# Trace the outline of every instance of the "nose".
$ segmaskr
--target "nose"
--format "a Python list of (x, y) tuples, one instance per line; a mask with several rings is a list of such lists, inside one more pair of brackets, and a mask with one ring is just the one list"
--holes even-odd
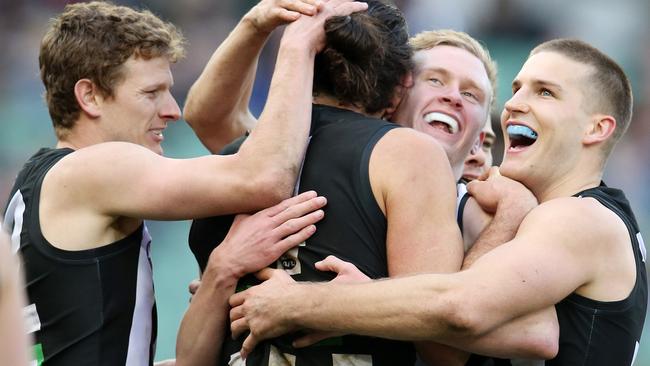
[(504, 107), (506, 111), (510, 114), (517, 113), (528, 113), (529, 109), (528, 105), (519, 94), (519, 92), (517, 92), (505, 103)]
[(459, 90), (451, 87), (446, 87), (440, 98), (442, 102), (451, 106), (455, 109), (462, 107), (462, 97)]
[(165, 99), (162, 105), (160, 110), (161, 118), (170, 121), (178, 121), (181, 117), (181, 111), (179, 106), (172, 94), (168, 91)]

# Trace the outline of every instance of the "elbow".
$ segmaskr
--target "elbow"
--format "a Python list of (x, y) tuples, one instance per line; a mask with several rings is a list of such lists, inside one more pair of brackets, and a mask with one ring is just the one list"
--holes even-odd
[(295, 182), (295, 178), (289, 179), (286, 174), (279, 169), (270, 169), (266, 168), (261, 171), (255, 172), (250, 172), (254, 175), (245, 181), (246, 186), (250, 197), (255, 197), (255, 202), (261, 206), (255, 209), (266, 208), (277, 204), (283, 200), (289, 198), (293, 193)]
[(527, 349), (530, 353), (529, 358), (542, 359), (547, 360), (555, 358), (559, 351), (559, 326), (556, 320), (552, 322), (548, 322), (539, 329), (533, 329), (532, 333), (529, 336)]
[(460, 295), (450, 297), (444, 301), (445, 305), (442, 318), (449, 337), (459, 339), (473, 339), (485, 333), (490, 329), (487, 323), (482, 310), (472, 304), (471, 297), (464, 297)]
[(557, 356), (559, 349), (559, 341), (557, 337), (554, 338), (550, 337), (544, 337), (544, 339), (539, 339), (534, 342), (531, 346), (532, 358), (538, 359), (549, 360), (554, 358)]

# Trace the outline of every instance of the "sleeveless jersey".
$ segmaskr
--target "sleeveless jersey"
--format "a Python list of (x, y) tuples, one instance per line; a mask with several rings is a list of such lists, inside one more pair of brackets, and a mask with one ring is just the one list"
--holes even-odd
[[(592, 366), (631, 365), (637, 353), (645, 319), (647, 304), (647, 281), (645, 264), (646, 256), (646, 249), (634, 215), (624, 194), (621, 190), (609, 188), (603, 183), (598, 187), (590, 188), (573, 196), (580, 197), (590, 197), (595, 199), (618, 216), (625, 224), (628, 230), (636, 264), (636, 282), (629, 296), (621, 301), (607, 302), (597, 301), (573, 293), (555, 305), (560, 329), (558, 355), (553, 359), (539, 364), (552, 365), (587, 365)], [(473, 354), (467, 365), (512, 365), (510, 360), (490, 359)], [(512, 364), (517, 364), (513, 359)]]
[[(372, 193), (369, 178), (369, 159), (374, 146), (387, 132), (398, 126), (388, 122), (371, 118), (343, 109), (317, 105), (313, 108), (311, 138), (299, 180), (299, 192), (314, 190), (328, 199), (324, 219), (317, 224), (317, 232), (304, 243), (286, 253), (277, 261), (277, 267), (286, 270), (296, 281), (328, 281), (334, 278), (334, 273), (316, 271), (314, 264), (331, 254), (352, 263), (371, 278), (387, 277), (386, 236), (387, 222)], [(227, 334), (220, 364), (227, 365), (414, 365), (415, 353), (412, 344), (370, 337), (347, 336), (330, 339), (303, 349), (293, 349), (290, 342), (298, 336), (294, 334), (261, 343), (244, 363), (237, 357), (244, 337), (233, 342)], [(204, 246), (213, 246), (224, 238), (232, 218), (215, 218), (195, 221), (191, 230), (190, 245), (204, 267), (211, 249), (206, 250)], [(240, 280), (239, 289), (257, 283), (249, 276)]]
[[(139, 366), (152, 364), (156, 334), (156, 311), (154, 299), (151, 262), (149, 256), (150, 237), (144, 224), (128, 236), (114, 243), (94, 249), (75, 251), (62, 250), (51, 245), (44, 237), (41, 231), (39, 217), (39, 205), (42, 182), (47, 172), (60, 160), (74, 151), (70, 149), (41, 149), (26, 163), (16, 179), (5, 214), (5, 229), (10, 233), (14, 250), (20, 251), (24, 262), (28, 300), (28, 305), (24, 311), (29, 332), (35, 335), (34, 357), (36, 366), (44, 363), (49, 366), (94, 365), (120, 365)], [(70, 230), (83, 230), (83, 227), (71, 227)]]

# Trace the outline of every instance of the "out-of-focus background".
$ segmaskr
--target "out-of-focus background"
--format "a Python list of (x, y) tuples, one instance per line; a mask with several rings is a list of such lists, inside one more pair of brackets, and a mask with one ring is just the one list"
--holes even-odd
[[(644, 234), (650, 238), (650, 174), (647, 161), (650, 156), (650, 33), (647, 17), (650, 12), (650, 2), (646, 0), (576, 0), (572, 1), (556, 0), (397, 0), (396, 4), (405, 12), (412, 34), (425, 30), (448, 28), (466, 31), (486, 44), (499, 65), (499, 90), (497, 108), (499, 113), (509, 95), (510, 83), (532, 47), (545, 40), (558, 37), (571, 37), (583, 39), (606, 52), (622, 65), (632, 81), (635, 95), (634, 117), (628, 133), (619, 144), (609, 162), (605, 179), (609, 185), (623, 188), (628, 194)], [(56, 141), (42, 96), (44, 91), (38, 75), (38, 48), (49, 18), (61, 11), (68, 0), (0, 0), (0, 44), (3, 48), (0, 57), (0, 203), (4, 208), (14, 177), (21, 166), (40, 146), (52, 146)], [(173, 67), (175, 78), (174, 94), (182, 107), (190, 86), (197, 77), (213, 51), (256, 0), (194, 0), (176, 1), (150, 0), (146, 1), (114, 1), (118, 3), (148, 9), (179, 26), (189, 41), (188, 57)], [(199, 274), (187, 245), (189, 222), (148, 222), (150, 230), (154, 238), (153, 259), (159, 318), (157, 360), (173, 357), (176, 332), (189, 298), (187, 284)], [(184, 121), (179, 121), (166, 130), (165, 147), (166, 155), (173, 157), (191, 157), (207, 153)], [(259, 114), (263, 106), (275, 57), (276, 34), (263, 53), (252, 103), (254, 113)], [(635, 365), (650, 365), (650, 326), (646, 329)], [(497, 151), (497, 163), (501, 154)]]

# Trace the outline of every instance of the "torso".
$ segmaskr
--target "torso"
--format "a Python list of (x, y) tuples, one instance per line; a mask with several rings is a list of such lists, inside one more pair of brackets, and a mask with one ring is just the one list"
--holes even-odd
[[(313, 190), (328, 198), (328, 204), (325, 208), (325, 217), (317, 226), (317, 231), (304, 245), (290, 251), (278, 261), (278, 267), (283, 268), (298, 281), (329, 281), (334, 277), (334, 273), (324, 273), (316, 270), (313, 264), (332, 254), (355, 265), (371, 278), (388, 277), (386, 250), (386, 219), (376, 201), (371, 188), (369, 174), (369, 157), (377, 141), (396, 126), (387, 122), (365, 117), (352, 112), (330, 107), (315, 106), (312, 125), (312, 135), (299, 181), (299, 192)], [(368, 337), (348, 336), (331, 339), (298, 351), (290, 346), (296, 334), (266, 342), (247, 358), (246, 365), (266, 365), (277, 359), (294, 364), (323, 365), (336, 365), (346, 361), (348, 365), (413, 365), (415, 354), (411, 344)], [(205, 234), (215, 235), (214, 222), (207, 224), (198, 221), (193, 226), (190, 241), (195, 253), (210, 251), (195, 248), (199, 242), (206, 243)], [(227, 341), (222, 364), (228, 364), (231, 355), (240, 349), (243, 338), (237, 341)], [(250, 277), (240, 280), (240, 288), (253, 283)], [(199, 228), (211, 227), (210, 233)], [(220, 242), (213, 237), (206, 242)], [(198, 261), (205, 264), (207, 256)], [(223, 223), (216, 225), (226, 228)]]
[[(156, 332), (156, 316), (149, 251), (151, 240), (145, 226), (141, 225), (124, 238), (95, 249), (68, 251), (54, 246), (45, 238), (41, 229), (39, 215), (41, 185), (47, 172), (59, 161), (74, 150), (68, 149), (42, 149), (26, 163), (16, 181), (5, 216), (5, 226), (13, 235), (12, 240), (23, 256), (29, 305), (26, 309), (29, 331), (35, 334), (34, 353), (38, 361), (45, 361), (47, 365), (145, 365), (152, 364)], [(73, 225), (67, 229), (73, 231), (85, 230), (84, 225)]]

